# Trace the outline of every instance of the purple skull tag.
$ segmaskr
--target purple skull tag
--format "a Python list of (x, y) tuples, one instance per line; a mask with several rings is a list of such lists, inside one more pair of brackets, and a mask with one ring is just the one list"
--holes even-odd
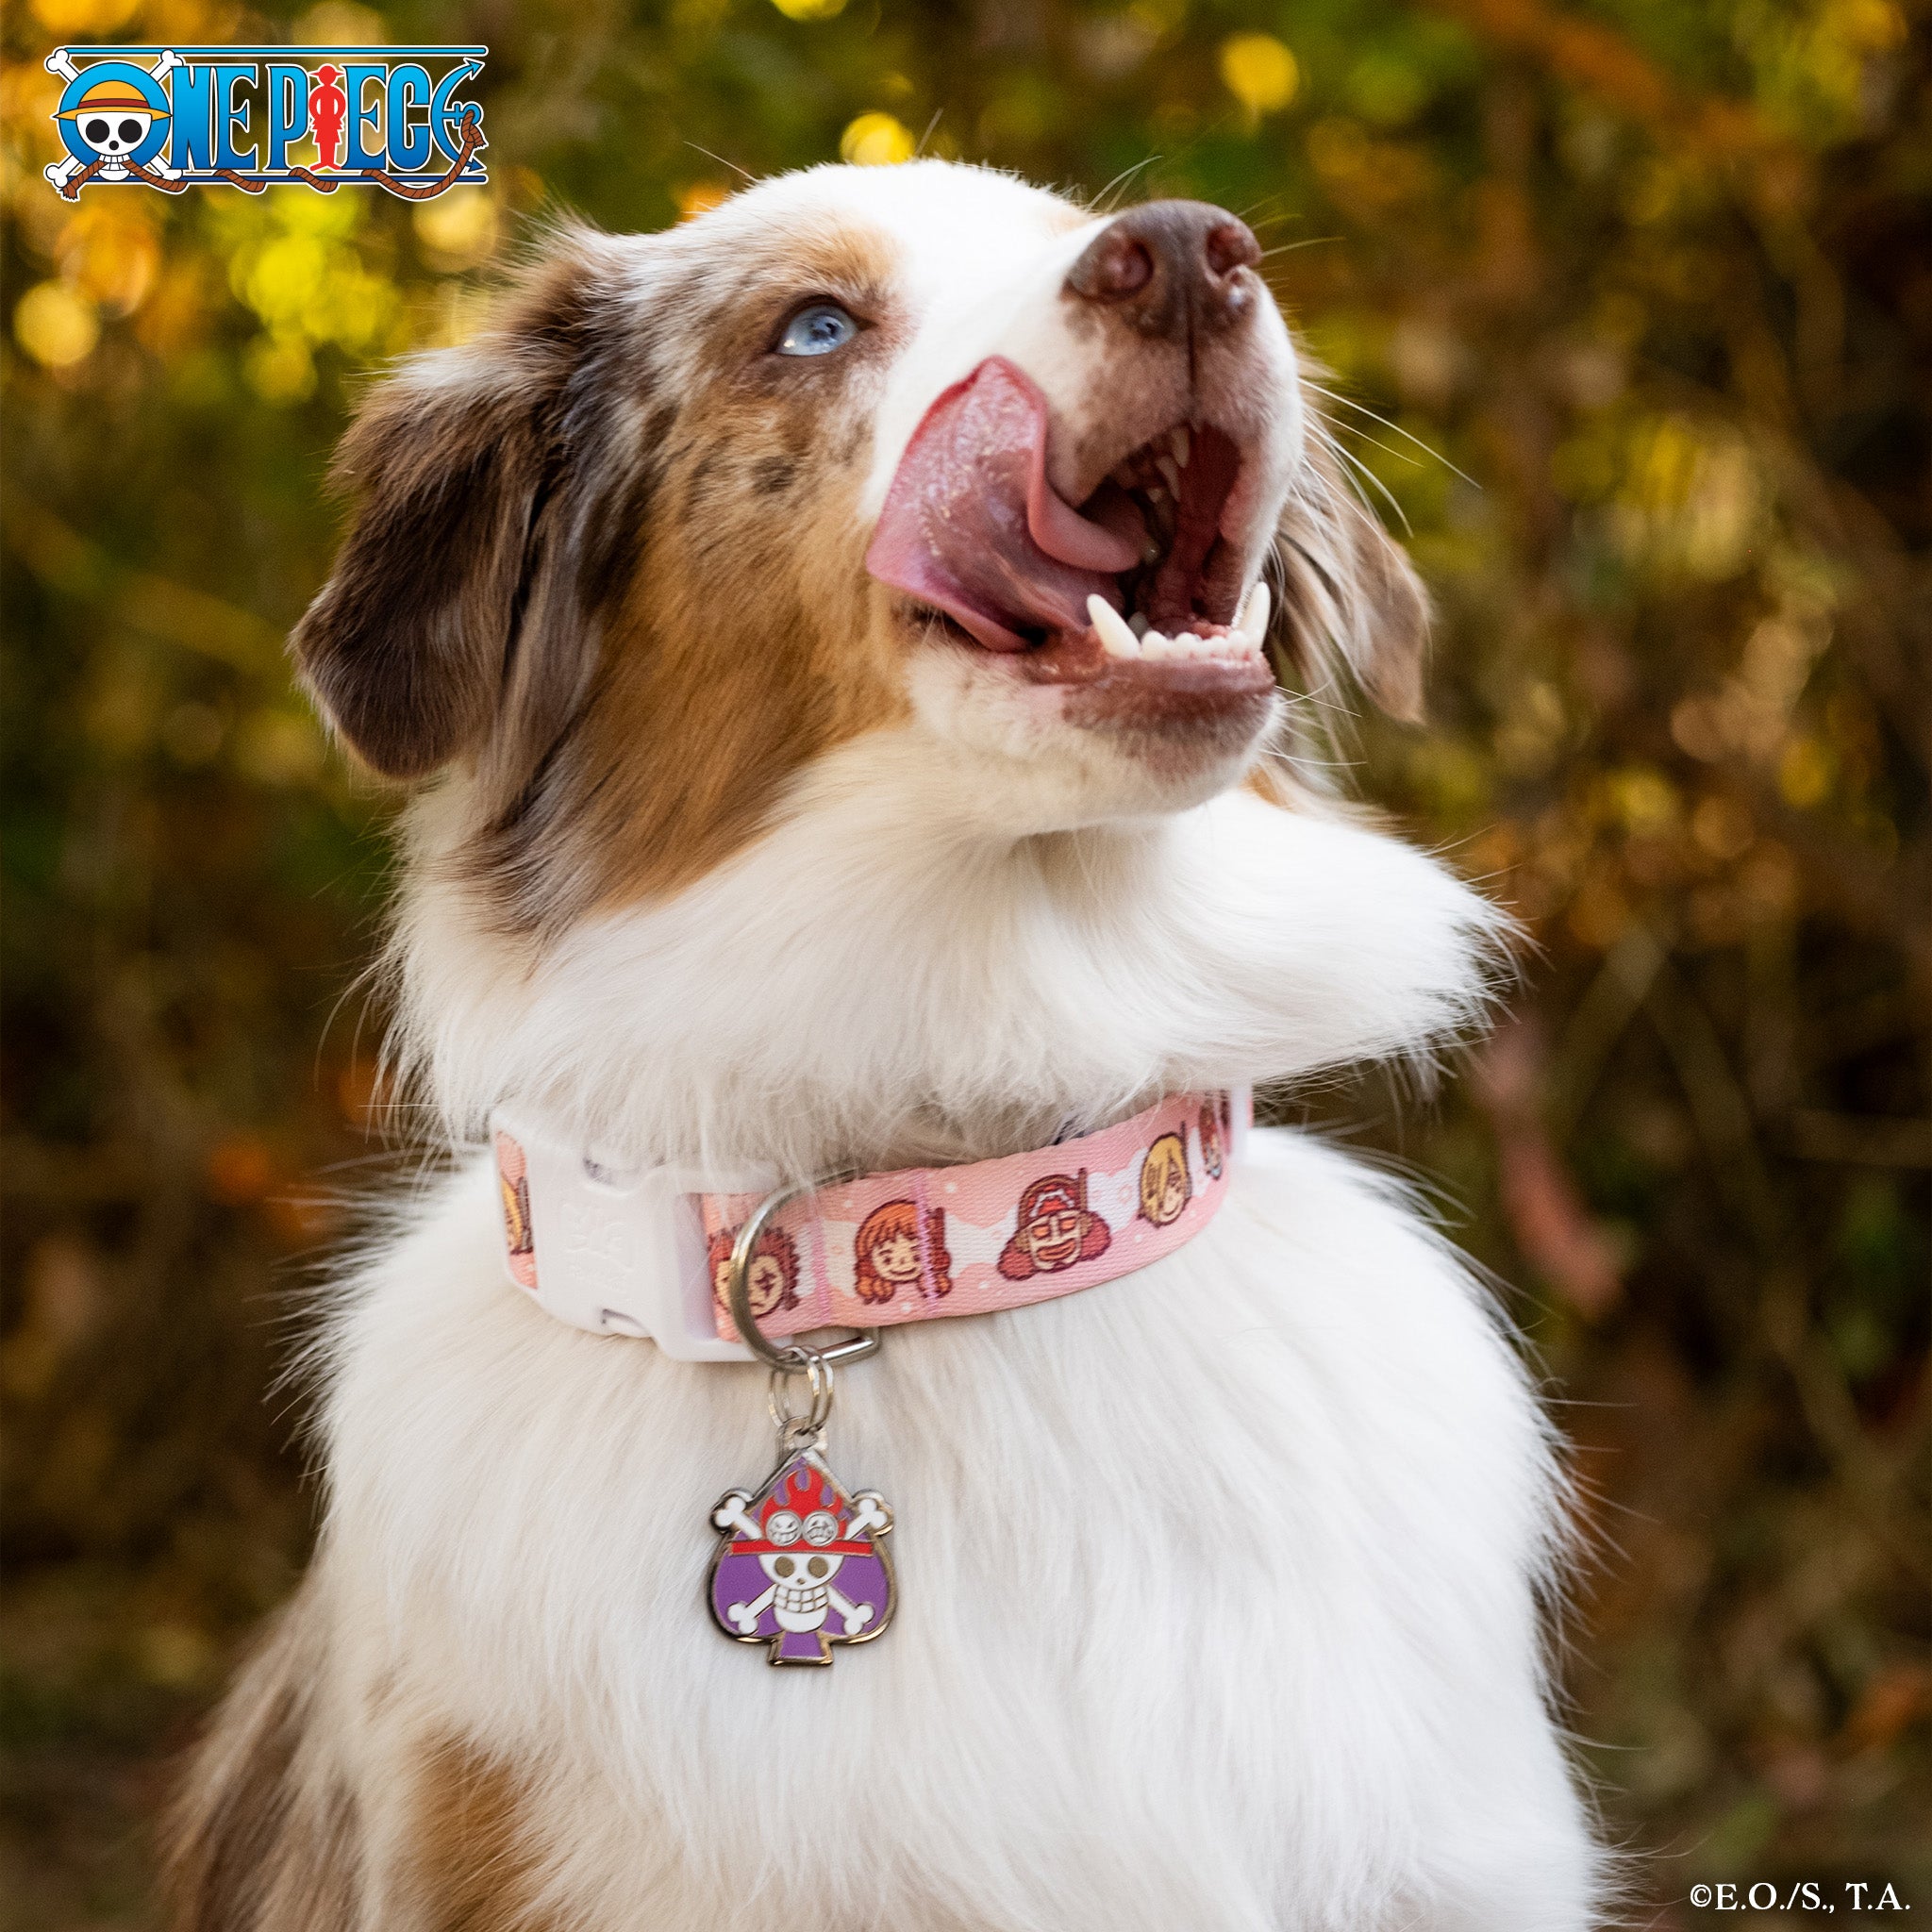
[(805, 1448), (786, 1457), (757, 1492), (733, 1489), (716, 1506), (710, 1519), (723, 1535), (709, 1575), (710, 1612), (721, 1630), (736, 1641), (766, 1643), (769, 1664), (826, 1665), (832, 1661), (832, 1644), (866, 1642), (883, 1632), (894, 1607), (893, 1577), (882, 1539), (892, 1527), (891, 1510), (874, 1491), (846, 1492), (815, 1449)]

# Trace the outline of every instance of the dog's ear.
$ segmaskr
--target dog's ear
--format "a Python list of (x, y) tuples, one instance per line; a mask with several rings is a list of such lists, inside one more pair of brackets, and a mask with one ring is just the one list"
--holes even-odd
[(296, 627), (291, 643), (306, 681), (341, 736), (375, 771), (394, 778), (417, 778), (454, 759), (504, 749), (501, 724), (513, 714), (525, 765), (567, 721), (590, 673), (595, 626), (584, 604), (585, 478), (596, 473), (597, 411), (583, 406), (586, 377), (609, 360), (600, 338), (616, 327), (612, 242), (575, 227), (554, 237), (487, 330), (467, 344), (417, 357), (371, 391), (338, 451), (334, 478), (357, 497), (358, 509), (330, 577)]
[(1337, 654), (1385, 712), (1409, 722), (1421, 722), (1424, 709), (1423, 668), (1430, 618), (1427, 594), (1406, 556), (1353, 491), (1326, 440), (1311, 434), (1300, 476), (1279, 522), (1276, 549), (1282, 582), (1281, 632), (1304, 679), (1315, 684)]

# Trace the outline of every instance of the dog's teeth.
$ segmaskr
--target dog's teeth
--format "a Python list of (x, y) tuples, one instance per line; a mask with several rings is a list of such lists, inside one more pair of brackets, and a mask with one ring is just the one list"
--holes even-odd
[(1168, 659), (1174, 656), (1173, 642), (1163, 634), (1151, 628), (1142, 634), (1140, 641), (1142, 658), (1159, 661)]
[(1186, 468), (1191, 460), (1191, 432), (1185, 424), (1175, 426), (1170, 435), (1175, 458), (1181, 468)]
[(1141, 644), (1124, 619), (1096, 592), (1087, 600), (1090, 618), (1108, 656), (1121, 658), (1138, 658), (1141, 654)]
[(1127, 621), (1137, 639), (1143, 637), (1149, 628), (1148, 620), (1144, 615), (1137, 611)]
[(1179, 469), (1173, 456), (1163, 453), (1157, 459), (1157, 465), (1170, 491), (1177, 498), (1181, 491)]
[(1272, 608), (1271, 592), (1264, 582), (1257, 581), (1249, 593), (1237, 619), (1235, 629), (1237, 635), (1248, 645), (1257, 649), (1260, 648), (1266, 634)]
[(1143, 565), (1152, 565), (1159, 559), (1160, 548), (1157, 541), (1150, 541), (1141, 553), (1141, 561)]
[(1196, 658), (1205, 654), (1204, 641), (1193, 632), (1182, 632), (1172, 641), (1176, 655), (1183, 658)]

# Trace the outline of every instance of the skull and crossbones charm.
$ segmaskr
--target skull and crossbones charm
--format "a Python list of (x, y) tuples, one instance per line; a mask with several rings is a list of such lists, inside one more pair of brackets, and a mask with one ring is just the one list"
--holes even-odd
[(768, 1663), (829, 1665), (834, 1644), (867, 1642), (883, 1632), (893, 1611), (894, 1587), (890, 1558), (880, 1540), (892, 1528), (892, 1514), (876, 1491), (845, 1492), (813, 1445), (788, 1454), (758, 1491), (729, 1491), (711, 1512), (711, 1524), (724, 1534), (711, 1565), (708, 1597), (713, 1618), (724, 1634), (740, 1642), (766, 1644)]
[[(833, 1398), (835, 1363), (864, 1358), (878, 1349), (876, 1331), (860, 1331), (833, 1345), (814, 1346), (799, 1339), (776, 1344), (759, 1332), (749, 1274), (770, 1216), (807, 1188), (798, 1184), (770, 1193), (737, 1232), (721, 1293), (742, 1341), (771, 1371), (768, 1402), (779, 1442), (779, 1463), (759, 1489), (728, 1491), (709, 1515), (722, 1538), (711, 1563), (706, 1594), (714, 1623), (733, 1641), (766, 1644), (769, 1664), (830, 1665), (833, 1645), (864, 1643), (882, 1634), (893, 1612), (896, 1587), (883, 1539), (893, 1526), (892, 1512), (876, 1491), (849, 1492), (833, 1476), (822, 1451)], [(802, 1379), (809, 1399), (802, 1411), (791, 1408), (787, 1391)]]

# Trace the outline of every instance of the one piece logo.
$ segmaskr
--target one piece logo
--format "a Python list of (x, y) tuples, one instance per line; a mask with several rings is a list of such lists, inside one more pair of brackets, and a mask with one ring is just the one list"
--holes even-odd
[(330, 192), (344, 183), (376, 185), (404, 199), (428, 199), (455, 185), (484, 183), (482, 108), (464, 96), (489, 51), (483, 46), (382, 47), (198, 46), (183, 48), (62, 47), (44, 62), (66, 84), (53, 117), (66, 154), (44, 170), (48, 181), (70, 201), (88, 186), (142, 184), (173, 193), (196, 184), (226, 184), (255, 194), (289, 182)]

